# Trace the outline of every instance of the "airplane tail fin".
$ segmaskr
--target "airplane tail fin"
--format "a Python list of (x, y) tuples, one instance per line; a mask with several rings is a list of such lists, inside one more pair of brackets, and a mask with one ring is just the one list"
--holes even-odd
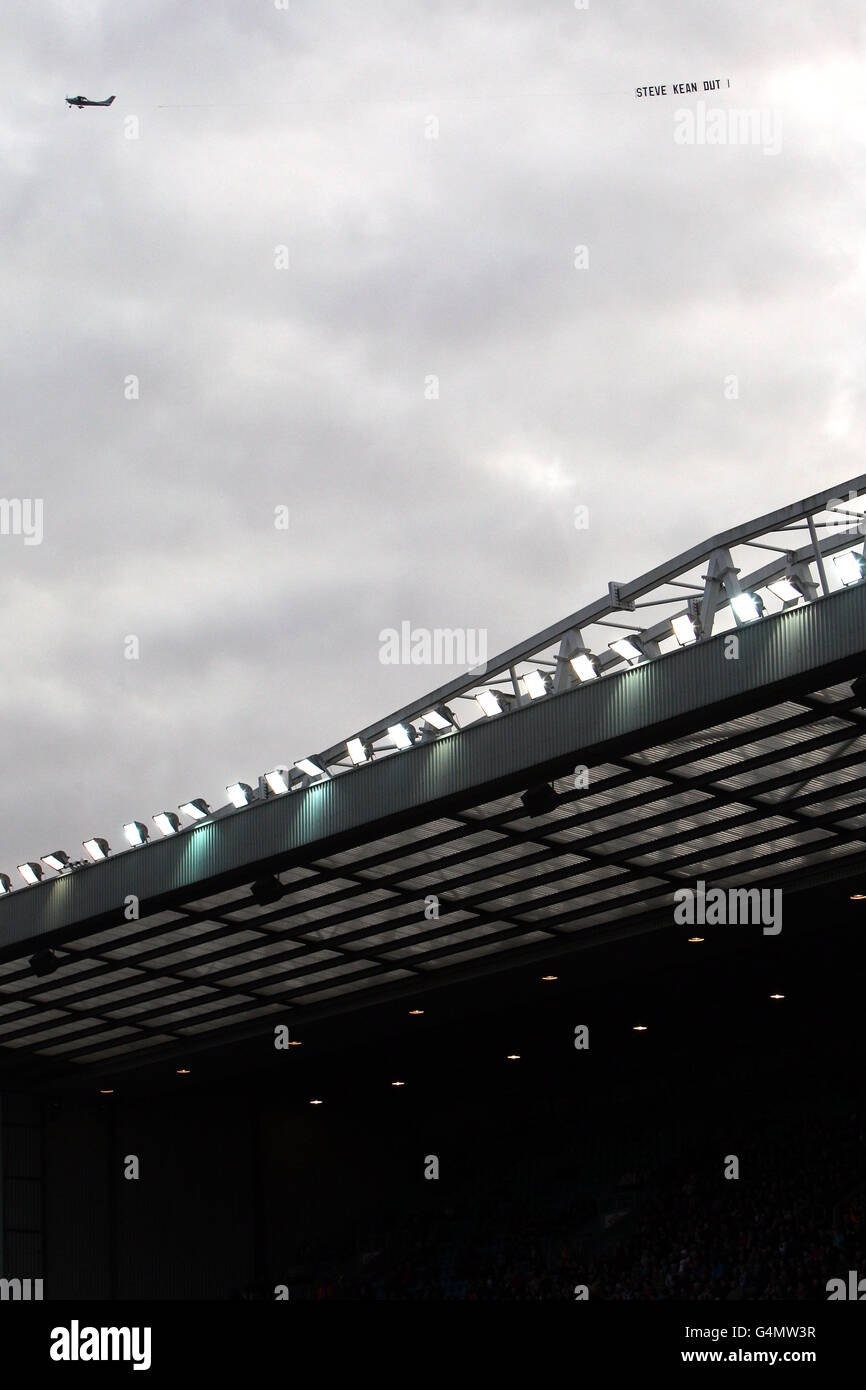
[(115, 99), (115, 95), (111, 95), (107, 100), (105, 104), (109, 106), (113, 103)]

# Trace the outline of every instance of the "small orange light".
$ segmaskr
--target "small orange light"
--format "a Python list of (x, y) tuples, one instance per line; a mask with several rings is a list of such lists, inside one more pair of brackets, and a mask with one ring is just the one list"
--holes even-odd
[(422, 1015), (424, 1012), (424, 1010), (418, 1009), (413, 1009), (409, 1011), (409, 1015)]
[(695, 937), (688, 938), (688, 941), (692, 943), (699, 943), (704, 941), (704, 938), (697, 936)]
[(304, 1044), (299, 1040), (291, 1040), (287, 1041), (289, 1046), (300, 1046)]
[(182, 1068), (178, 1069), (176, 1074), (181, 1075), (186, 1075), (190, 1074), (190, 1069)]
[(777, 1000), (784, 999), (785, 995), (780, 993), (771, 994), (771, 999), (775, 999)]
[(320, 1105), (324, 1103), (321, 1099), (314, 1099), (309, 1102), (312, 1105)]
[(647, 1031), (647, 1025), (636, 1025), (633, 1027), (633, 1031)]
[(508, 1054), (505, 1060), (520, 1060), (520, 1054)]
[(866, 894), (860, 894), (859, 893), (850, 895), (850, 900), (855, 901), (866, 900)]
[(403, 1081), (398, 1080), (391, 1083), (392, 1087), (401, 1087), (407, 1084)]
[(114, 1093), (114, 1091), (109, 1089), (104, 1089), (99, 1092), (102, 1095), (109, 1095)]
[(547, 975), (542, 977), (542, 981), (556, 981), (559, 977), (555, 975)]

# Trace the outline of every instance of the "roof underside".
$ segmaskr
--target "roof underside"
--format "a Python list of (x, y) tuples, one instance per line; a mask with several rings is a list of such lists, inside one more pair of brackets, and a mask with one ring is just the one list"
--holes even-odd
[[(755, 625), (739, 635), (739, 657), (726, 658), (724, 636), (485, 725), (446, 741), (246, 813), (13, 896), (0, 916), (0, 1044), (7, 1063), (38, 1058), (57, 1070), (139, 1064), (353, 1007), (413, 995), (446, 982), (558, 953), (605, 937), (672, 924), (673, 891), (701, 879), (714, 886), (791, 888), (852, 875), (866, 866), (866, 716), (852, 692), (852, 680), (865, 670), (866, 594), (858, 587)], [(558, 800), (541, 814), (529, 815), (520, 793), (542, 781), (552, 785)], [(277, 873), (285, 895), (267, 906), (253, 899), (249, 886), (265, 873)], [(55, 974), (38, 978), (27, 963), (35, 948), (54, 945), (61, 963)], [(321, 834), (301, 814), (304, 800), (322, 797)], [(126, 921), (121, 904), (138, 891), (141, 920)], [(189, 844), (207, 832), (207, 851), (198, 867)], [(231, 825), (257, 825), (244, 851)], [(589, 786), (575, 785), (574, 767), (588, 767)], [(339, 818), (360, 787), (360, 802), (344, 823)], [(273, 837), (261, 829), (274, 816)]]

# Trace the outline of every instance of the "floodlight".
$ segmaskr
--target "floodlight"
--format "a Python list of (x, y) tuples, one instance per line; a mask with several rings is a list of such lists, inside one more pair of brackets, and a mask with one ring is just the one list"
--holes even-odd
[(625, 660), (631, 662), (640, 660), (643, 655), (642, 651), (629, 639), (617, 639), (609, 644), (610, 649)]
[(275, 795), (281, 795), (287, 793), (289, 789), (286, 769), (277, 768), (265, 774), (265, 781), (271, 792)]
[(313, 759), (304, 757), (300, 759), (295, 763), (295, 767), (302, 773), (307, 776), (313, 778), (320, 778), (328, 776), (327, 770)]
[(69, 867), (71, 862), (68, 854), (63, 851), (57, 851), (46, 855), (42, 856), (42, 862), (49, 867), (59, 872)]
[(758, 594), (747, 591), (742, 592), (731, 596), (729, 602), (736, 619), (739, 623), (755, 621), (763, 615), (764, 609), (763, 603)]
[(354, 738), (346, 741), (346, 748), (353, 765), (358, 766), (367, 762), (370, 758), (370, 750), (365, 741), (359, 738)]
[(123, 826), (124, 835), (131, 846), (137, 846), (145, 844), (149, 838), (149, 830), (147, 826), (141, 822), (133, 821)]
[(534, 670), (523, 675), (524, 686), (531, 700), (540, 698), (550, 693), (552, 686), (552, 680), (549, 674)]
[(38, 883), (42, 878), (44, 873), (41, 864), (31, 861), (17, 866), (19, 872), (26, 883), (32, 885)]
[(796, 580), (788, 577), (768, 584), (768, 589), (784, 603), (796, 601), (804, 595)]
[(0, 895), (6, 894), (12, 891), (11, 880), (7, 874), (0, 873)]
[(697, 640), (697, 633), (691, 617), (687, 614), (682, 614), (672, 619), (671, 624), (673, 634), (679, 645), (684, 646)]
[(485, 716), (490, 717), (502, 713), (504, 707), (500, 693), (493, 690), (485, 690), (476, 695), (475, 699)]
[(98, 837), (94, 837), (83, 842), (83, 847), (90, 856), (92, 860), (99, 861), (107, 858), (110, 852), (110, 848), (108, 842), (104, 838)]
[(154, 823), (164, 836), (174, 835), (180, 828), (180, 820), (176, 813), (167, 811), (154, 814), (153, 819)]
[(582, 653), (570, 659), (570, 663), (578, 679), (583, 682), (596, 678), (598, 675), (598, 670), (592, 657), (585, 653)]
[(204, 819), (210, 815), (210, 808), (204, 799), (200, 798), (196, 798), (184, 803), (180, 804), (179, 810), (196, 822)]
[(437, 731), (441, 731), (456, 726), (456, 719), (448, 707), (440, 704), (424, 714), (423, 719), (430, 727)]
[(248, 804), (252, 798), (252, 788), (247, 784), (240, 782), (226, 786), (226, 791), (232, 803), (235, 807), (239, 808)]
[(845, 551), (833, 557), (837, 571), (842, 582), (846, 587), (860, 582), (866, 572), (866, 566), (862, 556), (853, 551)]
[(397, 748), (404, 749), (412, 746), (418, 737), (418, 732), (411, 724), (405, 723), (400, 723), (388, 728), (388, 734)]

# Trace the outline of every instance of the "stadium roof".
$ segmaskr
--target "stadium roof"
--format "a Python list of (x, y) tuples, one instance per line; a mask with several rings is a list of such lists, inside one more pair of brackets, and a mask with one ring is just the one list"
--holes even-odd
[[(82, 1068), (136, 1066), (378, 1001), (419, 994), (444, 983), (556, 955), (591, 942), (672, 925), (673, 891), (693, 884), (798, 888), (866, 873), (866, 717), (860, 677), (866, 673), (866, 595), (862, 557), (864, 476), (710, 540), (630, 584), (611, 584), (608, 596), (489, 663), (483, 679), (470, 673), (360, 733), (371, 755), (361, 766), (346, 766), (344, 743), (316, 758), (327, 777), (286, 776), (287, 793), (275, 796), (262, 778), (248, 805), (222, 808), (176, 834), (6, 894), (0, 904), (0, 1056), (13, 1069), (35, 1062), (59, 1075)], [(501, 713), (468, 721), (458, 714), (498, 677)], [(613, 626), (632, 635), (638, 654), (629, 661), (603, 647)], [(399, 723), (421, 736), (401, 752), (384, 733)], [(425, 713), (444, 705), (453, 720), (441, 733), (422, 722)], [(49, 947), (54, 973), (36, 975), (29, 958)], [(526, 675), (550, 673), (540, 697), (530, 697)], [(573, 664), (582, 655), (594, 666), (581, 682)], [(685, 633), (672, 637), (671, 617), (688, 617)]]

